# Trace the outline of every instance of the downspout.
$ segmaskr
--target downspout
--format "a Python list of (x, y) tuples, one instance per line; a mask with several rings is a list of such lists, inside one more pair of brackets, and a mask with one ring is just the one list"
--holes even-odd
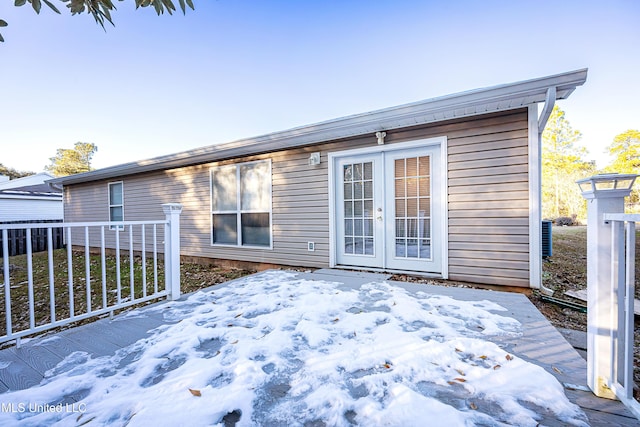
[(59, 191), (63, 192), (63, 187), (61, 186), (57, 186), (56, 184), (52, 183), (49, 181), (47, 181), (48, 186), (53, 189)]
[(539, 142), (541, 145), (541, 140), (542, 134), (549, 118), (554, 107), (556, 99), (556, 87), (549, 87), (547, 90), (544, 107), (538, 120), (538, 136)]
[[(545, 103), (542, 111), (538, 120), (538, 146), (540, 163), (542, 160), (542, 134), (554, 107), (556, 99), (556, 87), (549, 87), (546, 92)], [(544, 294), (549, 295), (553, 295), (554, 291), (552, 289), (545, 287), (542, 281), (542, 276), (540, 279), (540, 291)], [(540, 169), (540, 184), (542, 179), (542, 174)], [(540, 252), (539, 258), (541, 261), (542, 255)], [(541, 187), (536, 190), (541, 192)], [(541, 196), (539, 198), (541, 203)], [(537, 220), (540, 221), (541, 217)], [(541, 205), (540, 207), (540, 213), (541, 211)]]

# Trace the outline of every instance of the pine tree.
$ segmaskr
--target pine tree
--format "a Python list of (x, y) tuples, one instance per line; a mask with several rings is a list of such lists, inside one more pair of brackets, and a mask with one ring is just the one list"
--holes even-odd
[[(607, 148), (608, 153), (613, 157), (613, 161), (605, 170), (609, 172), (628, 174), (640, 174), (640, 131), (636, 130), (629, 130), (616, 136), (611, 144)], [(632, 192), (629, 199), (629, 204), (637, 206), (640, 202), (640, 191), (636, 183), (635, 188)]]
[(91, 159), (93, 155), (98, 149), (96, 145), (91, 143), (77, 142), (72, 149), (58, 149), (55, 157), (50, 158), (51, 164), (45, 168), (56, 176), (64, 176), (91, 171)]
[(29, 171), (19, 171), (13, 168), (7, 167), (0, 163), (0, 175), (8, 176), (12, 179), (22, 178), (28, 176), (33, 175), (36, 173)]
[(595, 171), (595, 164), (583, 160), (587, 153), (586, 148), (578, 145), (582, 135), (578, 130), (574, 130), (566, 118), (564, 111), (555, 105), (542, 136), (542, 195), (543, 217), (554, 219), (563, 216), (569, 217), (575, 215), (581, 217), (586, 215), (585, 203), (575, 182), (578, 179), (587, 176)]

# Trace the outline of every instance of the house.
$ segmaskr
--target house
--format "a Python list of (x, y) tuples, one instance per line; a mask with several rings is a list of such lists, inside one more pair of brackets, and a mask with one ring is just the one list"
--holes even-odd
[(6, 176), (0, 176), (0, 222), (29, 221), (63, 221), (63, 210), (62, 191), (48, 185), (46, 181), (53, 179), (53, 175), (46, 173), (39, 173), (31, 176), (11, 180)]
[(464, 92), (309, 125), (270, 134), (55, 179), (50, 182), (64, 186), (65, 219), (72, 222), (162, 219), (161, 203), (178, 202), (184, 206), (181, 221), (182, 257), (295, 266), (333, 267), (410, 272), (468, 282), (538, 288), (541, 282), (541, 246), (540, 147), (541, 133), (556, 100), (565, 99), (586, 80), (587, 69)]

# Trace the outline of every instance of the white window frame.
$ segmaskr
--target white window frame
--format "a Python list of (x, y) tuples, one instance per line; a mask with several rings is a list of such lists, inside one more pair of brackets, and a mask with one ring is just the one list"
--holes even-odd
[[(109, 182), (107, 191), (108, 201), (108, 214), (109, 222), (121, 222), (119, 221), (113, 221), (111, 215), (111, 207), (122, 207), (122, 221), (124, 221), (124, 181), (116, 181), (114, 182)], [(122, 204), (112, 204), (111, 199), (111, 192), (110, 190), (112, 185), (121, 185), (122, 200)], [(120, 231), (124, 230), (124, 225), (110, 225), (109, 229), (111, 230)]]
[[(211, 246), (220, 247), (242, 248), (272, 250), (273, 248), (273, 207), (272, 176), (272, 163), (271, 159), (260, 160), (238, 163), (220, 165), (210, 168), (210, 228), (211, 232), (210, 241)], [(240, 172), (242, 166), (258, 163), (267, 163), (268, 167), (268, 182), (269, 202), (268, 211), (244, 210), (241, 209), (242, 198), (241, 189), (241, 179)], [(214, 195), (213, 178), (215, 170), (224, 168), (231, 166), (235, 166), (236, 174), (236, 211), (222, 210), (214, 210), (213, 206), (214, 202)], [(254, 245), (242, 244), (242, 226), (241, 217), (243, 213), (269, 213), (269, 245)], [(236, 221), (237, 237), (236, 244), (222, 243), (214, 243), (213, 216), (217, 214), (229, 214), (233, 212), (236, 214)]]

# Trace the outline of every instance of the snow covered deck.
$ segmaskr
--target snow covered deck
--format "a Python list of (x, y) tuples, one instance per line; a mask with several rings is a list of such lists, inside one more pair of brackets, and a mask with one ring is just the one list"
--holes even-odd
[(92, 421), (89, 425), (256, 425), (496, 425), (638, 425), (638, 420), (619, 402), (596, 398), (586, 387), (586, 363), (525, 296), (519, 294), (388, 281), (385, 275), (334, 270), (318, 270), (312, 273), (267, 271), (184, 296), (181, 300), (161, 303), (45, 337), (23, 341), (23, 346), (0, 351), (0, 425), (76, 425)]

